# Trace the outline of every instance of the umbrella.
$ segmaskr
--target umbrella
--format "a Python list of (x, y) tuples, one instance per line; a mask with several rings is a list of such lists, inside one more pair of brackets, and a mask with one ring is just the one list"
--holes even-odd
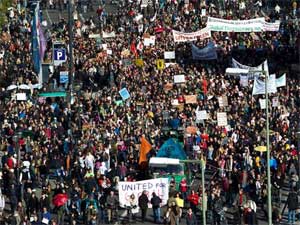
[(264, 152), (268, 151), (267, 150), (266, 146), (257, 146), (256, 148), (255, 146), (255, 151)]
[(29, 86), (25, 84), (22, 84), (17, 87), (20, 89), (28, 90), (31, 88)]
[(63, 205), (68, 201), (68, 197), (67, 194), (58, 194), (53, 198), (52, 202), (54, 206), (59, 207)]
[(8, 92), (9, 91), (17, 88), (17, 85), (11, 85), (7, 87)]
[(197, 127), (192, 126), (188, 126), (186, 129), (186, 133), (192, 134), (196, 134), (197, 130), (198, 130)]

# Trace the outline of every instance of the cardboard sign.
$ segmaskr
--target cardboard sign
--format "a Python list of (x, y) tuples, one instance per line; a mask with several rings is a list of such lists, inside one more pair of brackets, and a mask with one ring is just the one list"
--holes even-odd
[(217, 113), (217, 122), (218, 126), (226, 126), (228, 125), (227, 118), (227, 113), (225, 112), (219, 112), (221, 113)]
[(158, 59), (160, 60), (156, 60), (157, 68), (159, 70), (163, 70), (165, 67), (165, 63), (163, 59)]
[(186, 105), (187, 104), (197, 104), (197, 96), (195, 95), (184, 95)]
[(175, 75), (174, 78), (174, 83), (184, 83), (185, 81), (185, 75)]
[(173, 84), (172, 83), (168, 83), (164, 85), (164, 89), (165, 91), (169, 91), (173, 89)]
[(228, 100), (227, 96), (220, 96), (222, 97), (218, 97), (218, 102), (220, 107), (227, 107), (228, 105)]

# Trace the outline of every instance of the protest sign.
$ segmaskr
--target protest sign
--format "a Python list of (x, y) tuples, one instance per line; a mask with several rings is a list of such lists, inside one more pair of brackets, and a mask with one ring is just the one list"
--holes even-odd
[(178, 106), (179, 104), (179, 103), (178, 99), (173, 99), (171, 103), (172, 106)]
[(160, 60), (156, 60), (157, 68), (159, 70), (163, 70), (165, 68), (165, 64), (163, 59), (158, 59)]
[(208, 119), (207, 111), (206, 110), (202, 110), (200, 111), (196, 111), (196, 119), (199, 120), (204, 120)]
[(144, 46), (148, 47), (147, 46), (155, 45), (156, 36), (152, 36), (144, 38)]
[(221, 113), (217, 113), (217, 122), (218, 126), (227, 126), (228, 124), (227, 120), (227, 116), (226, 112), (219, 112)]
[(124, 101), (128, 99), (129, 97), (130, 99), (130, 95), (127, 89), (125, 88), (124, 88), (120, 90), (119, 93), (122, 98)]
[(274, 97), (273, 99), (272, 97), (272, 107), (278, 107), (279, 105), (279, 98), (278, 97)]
[(184, 83), (185, 81), (185, 75), (175, 75), (174, 78), (174, 83)]
[(197, 102), (197, 96), (195, 95), (184, 95), (185, 103), (188, 104), (196, 104)]
[(26, 93), (16, 93), (16, 100), (19, 101), (26, 101), (27, 99)]
[(164, 89), (165, 91), (169, 91), (173, 89), (173, 84), (172, 83), (168, 83), (164, 85)]
[(228, 100), (227, 96), (222, 96), (218, 97), (219, 108), (220, 107), (227, 107), (228, 105)]
[(144, 66), (144, 62), (143, 59), (136, 59), (135, 62), (136, 66), (139, 67), (143, 67)]
[(183, 42), (194, 41), (198, 39), (203, 40), (211, 37), (211, 34), (210, 29), (206, 28), (203, 29), (195, 32), (188, 33), (180, 32), (181, 31), (172, 30), (174, 41), (175, 42)]
[(115, 32), (114, 31), (110, 32), (104, 32), (103, 30), (102, 37), (103, 38), (112, 38), (116, 37)]
[(98, 39), (96, 38), (101, 38), (100, 34), (89, 34), (89, 38), (93, 38)]
[(240, 78), (240, 85), (243, 87), (247, 87), (248, 85), (248, 76), (245, 76), (241, 75)]
[[(135, 199), (139, 198), (143, 191), (146, 191), (150, 202), (152, 195), (153, 191), (155, 193), (159, 196), (162, 201), (162, 205), (168, 204), (167, 203), (169, 196), (169, 187), (168, 178), (159, 178), (157, 179), (153, 179), (134, 182), (119, 182), (119, 202), (121, 207), (130, 206), (130, 197), (133, 193), (135, 195)], [(151, 204), (149, 204), (149, 207), (151, 207)]]
[(164, 59), (175, 59), (175, 51), (165, 51), (164, 54)]
[(108, 55), (112, 55), (112, 50), (111, 49), (107, 49), (106, 51)]
[(266, 99), (259, 99), (260, 108), (262, 109), (266, 109)]

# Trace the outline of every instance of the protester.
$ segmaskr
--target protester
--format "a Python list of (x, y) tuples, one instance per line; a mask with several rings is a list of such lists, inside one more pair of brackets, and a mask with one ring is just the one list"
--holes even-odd
[[(34, 224), (40, 224), (42, 219), (40, 215), (45, 210), (51, 224), (62, 224), (66, 221), (92, 223), (106, 221), (106, 210), (110, 223), (119, 207), (118, 196), (120, 181), (132, 182), (152, 178), (147, 166), (148, 157), (155, 156), (165, 141), (171, 137), (178, 139), (189, 159), (204, 159), (207, 169), (215, 173), (206, 187), (208, 216), (212, 213), (218, 224), (224, 206), (239, 208), (240, 217), (254, 224), (255, 210), (250, 207), (245, 215), (245, 208), (250, 199), (267, 214), (267, 200), (266, 177), (267, 159), (265, 151), (256, 148), (266, 145), (265, 110), (259, 102), (265, 98), (264, 94), (252, 95), (255, 80), (250, 75), (234, 77), (226, 74), (226, 68), (231, 67), (234, 59), (243, 66), (256, 67), (267, 59), (268, 70), (278, 78), (286, 74), (285, 84), (269, 95), (269, 105), (272, 190), (277, 194), (279, 204), (283, 195), (280, 188), (288, 179), (292, 188), (299, 188), (297, 134), (299, 124), (300, 90), (297, 68), (299, 36), (299, 6), (294, 2), (289, 6), (279, 2), (269, 7), (272, 3), (260, 1), (254, 4), (250, 1), (227, 1), (224, 6), (217, 1), (191, 1), (188, 5), (181, 1), (158, 1), (143, 7), (135, 1), (121, 1), (122, 7), (115, 12), (108, 12), (107, 3), (100, 1), (100, 5), (94, 8), (90, 1), (75, 1), (73, 51), (74, 77), (66, 83), (62, 80), (60, 72), (67, 71), (70, 56), (63, 65), (51, 67), (40, 85), (32, 55), (35, 48), (31, 40), (34, 32), (31, 13), (21, 1), (7, 11), (7, 22), (2, 26), (0, 45), (0, 106), (1, 193), (10, 204), (9, 214), (4, 210), (4, 219), (12, 219), (16, 211), (23, 222), (29, 223), (30, 217), (35, 218)], [(174, 42), (172, 29), (184, 33), (198, 31), (207, 26), (207, 16), (231, 20), (262, 18), (271, 23), (280, 20), (280, 31), (248, 32), (230, 32), (212, 31), (209, 38), (199, 38), (186, 42)], [(171, 192), (168, 202), (168, 209), (164, 217), (166, 223), (176, 224), (185, 212), (180, 212), (175, 196), (180, 191), (184, 201), (190, 203), (195, 217), (203, 195), (192, 190), (199, 190), (200, 186), (191, 189), (192, 180), (186, 179), (179, 180), (169, 173)], [(42, 59), (45, 64), (51, 64), (53, 56), (53, 44), (60, 40), (66, 50), (69, 43), (68, 22), (65, 18), (52, 23), (39, 20), (39, 34), (44, 33), (44, 38), (40, 38)], [(216, 51), (216, 60), (195, 60), (191, 50), (208, 47)], [(41, 8), (51, 10), (66, 10), (67, 1), (41, 1)], [(143, 222), (146, 218), (148, 205), (151, 201), (144, 192), (138, 200)], [(60, 193), (66, 193), (69, 199), (61, 206), (54, 207), (53, 197)], [(141, 136), (149, 142), (149, 151), (143, 156), (145, 161), (141, 163)], [(227, 112), (227, 126), (218, 125), (218, 112)], [(197, 178), (200, 170), (196, 165), (186, 166), (190, 173), (183, 172)], [(41, 97), (47, 91), (65, 93), (67, 97)], [(118, 91), (125, 87), (129, 93), (129, 98), (124, 100)], [(164, 54), (174, 50), (175, 58), (167, 59)], [(174, 82), (175, 75), (184, 75), (184, 81)], [(82, 19), (86, 11), (91, 11), (91, 17)], [(20, 94), (26, 93), (26, 100), (19, 100)], [(290, 210), (289, 221), (293, 221), (293, 210)], [(222, 99), (226, 94), (228, 105)], [(42, 198), (36, 194), (42, 189)], [(163, 63), (157, 64), (158, 59), (164, 59)], [(188, 132), (189, 126), (194, 128), (192, 132)], [(72, 87), (72, 97), (69, 91)]]
[(162, 201), (159, 196), (158, 197), (154, 191), (152, 194), (152, 197), (150, 201), (152, 206), (154, 218), (154, 223), (160, 223), (161, 221), (161, 213), (160, 209)]

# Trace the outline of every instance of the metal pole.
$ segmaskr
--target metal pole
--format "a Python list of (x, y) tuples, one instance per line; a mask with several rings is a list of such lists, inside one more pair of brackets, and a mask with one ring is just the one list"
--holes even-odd
[[(297, 132), (296, 138), (297, 136), (297, 143), (298, 157), (298, 164), (299, 178), (300, 176), (300, 122), (299, 120)], [(299, 53), (300, 55), (300, 52)]]
[(202, 215), (203, 225), (206, 225), (206, 212), (204, 208), (204, 205), (205, 207), (207, 203), (205, 201), (206, 199), (204, 198), (205, 192), (205, 163), (203, 159), (199, 160), (179, 160), (180, 163), (193, 163), (200, 164), (201, 166), (201, 173), (202, 179), (201, 177), (202, 189)]
[(72, 125), (71, 121), (72, 117), (72, 111), (71, 107), (73, 95), (73, 81), (74, 77), (73, 54), (73, 14), (73, 0), (69, 0), (68, 5), (68, 21), (69, 43), (69, 74), (68, 72), (69, 78), (69, 94), (70, 98), (69, 100), (70, 106), (69, 119), (68, 124), (69, 122), (69, 129), (70, 133), (69, 134), (71, 137), (72, 139)]
[(267, 73), (265, 72), (264, 67), (264, 62), (262, 65), (262, 71), (265, 76), (265, 90), (266, 100), (265, 98), (266, 104), (266, 136), (267, 160), (267, 185), (268, 203), (268, 225), (272, 225), (272, 212), (271, 193), (271, 183), (270, 164), (270, 149), (269, 130), (269, 117), (268, 92), (268, 80), (269, 78)]
[(201, 175), (202, 191), (202, 215), (203, 225), (206, 225), (206, 210), (205, 193), (205, 176), (204, 178), (205, 174), (205, 163), (203, 159), (201, 159)]

